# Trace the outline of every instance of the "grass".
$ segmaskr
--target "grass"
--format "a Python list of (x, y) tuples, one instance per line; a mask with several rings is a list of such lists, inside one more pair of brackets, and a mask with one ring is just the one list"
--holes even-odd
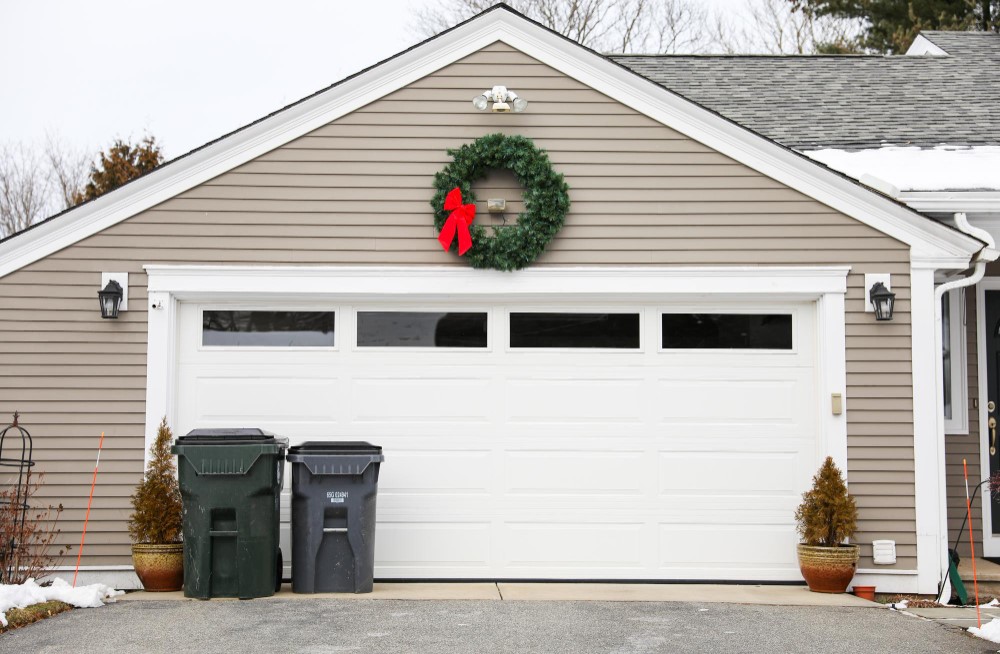
[(15, 608), (7, 611), (6, 616), (8, 623), (7, 627), (0, 626), (0, 633), (4, 633), (27, 625), (74, 608), (69, 604), (58, 601), (49, 601), (22, 608)]

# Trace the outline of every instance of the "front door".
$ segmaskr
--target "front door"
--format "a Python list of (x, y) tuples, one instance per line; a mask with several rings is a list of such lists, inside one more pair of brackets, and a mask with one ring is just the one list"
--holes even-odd
[[(984, 449), (988, 454), (989, 472), (991, 476), (1000, 469), (1000, 443), (997, 438), (998, 424), (1000, 413), (996, 410), (1000, 402), (1000, 291), (985, 291), (985, 340), (987, 371), (987, 421), (984, 433), (986, 440)], [(994, 496), (991, 503), (992, 507), (991, 512), (992, 534), (1000, 536), (1000, 501)], [(992, 495), (986, 492), (984, 498)]]

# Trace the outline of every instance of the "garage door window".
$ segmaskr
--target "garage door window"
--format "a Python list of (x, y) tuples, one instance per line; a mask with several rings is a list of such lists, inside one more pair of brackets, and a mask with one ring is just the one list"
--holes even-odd
[(511, 312), (510, 317), (510, 347), (515, 348), (581, 348), (604, 349), (638, 349), (640, 345), (640, 313), (555, 313)]
[(202, 345), (222, 347), (333, 347), (335, 343), (335, 312), (275, 311), (248, 311), (204, 310), (202, 317)]
[(358, 311), (357, 316), (357, 346), (362, 347), (460, 348), (487, 348), (487, 312), (420, 312), (398, 311)]
[(736, 349), (791, 350), (793, 346), (792, 327), (792, 316), (788, 314), (719, 314), (663, 313), (662, 318), (662, 349)]

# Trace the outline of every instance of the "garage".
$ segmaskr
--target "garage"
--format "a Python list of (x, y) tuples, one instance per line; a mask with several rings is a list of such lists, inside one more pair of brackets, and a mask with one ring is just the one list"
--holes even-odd
[(298, 441), (323, 438), (373, 441), (383, 446), (386, 456), (380, 481), (375, 576), (384, 579), (679, 579), (798, 580), (793, 512), (820, 458), (817, 301), (728, 300), (711, 304), (636, 296), (636, 301), (585, 300), (571, 294), (519, 302), (472, 294), (450, 302), (397, 294), (389, 301), (317, 299), (292, 303), (258, 299), (183, 301), (184, 292), (176, 294), (176, 410), (178, 434), (194, 427), (255, 425)]

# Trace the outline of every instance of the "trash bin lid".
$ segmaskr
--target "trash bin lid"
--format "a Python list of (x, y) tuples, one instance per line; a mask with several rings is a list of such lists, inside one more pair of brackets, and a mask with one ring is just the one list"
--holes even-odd
[(228, 445), (233, 444), (267, 444), (276, 442), (275, 434), (256, 428), (203, 428), (189, 431), (186, 435), (177, 438), (177, 442), (184, 445), (199, 444), (213, 445), (222, 444)]
[(292, 447), (288, 450), (289, 454), (322, 455), (347, 455), (370, 454), (381, 454), (382, 450), (381, 446), (362, 441), (309, 441)]

